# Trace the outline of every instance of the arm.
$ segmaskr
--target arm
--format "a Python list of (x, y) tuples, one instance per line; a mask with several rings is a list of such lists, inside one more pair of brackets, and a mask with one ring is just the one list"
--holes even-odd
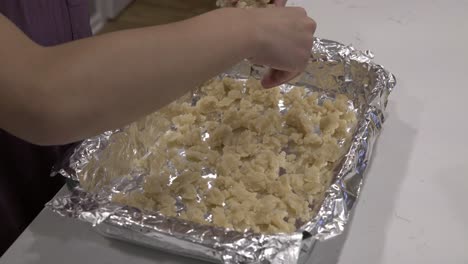
[(276, 0), (273, 2), (277, 5), (275, 6), (285, 6), (287, 2), (287, 0)]
[[(265, 52), (258, 52), (265, 42), (260, 36), (262, 31), (251, 27), (253, 13), (234, 9), (217, 10), (183, 22), (166, 25), (119, 32), (48, 48), (37, 46), (4, 18), (0, 16), (0, 34), (4, 36), (0, 50), (0, 57), (9, 64), (0, 68), (0, 127), (21, 138), (37, 144), (61, 144), (92, 136), (106, 130), (120, 127), (169, 103), (190, 89), (245, 58), (262, 54), (266, 64), (275, 63)], [(298, 63), (278, 61), (286, 67), (297, 67)], [(237, 23), (213, 23), (222, 20)], [(282, 17), (289, 20), (294, 14)]]
[[(164, 26), (145, 28), (115, 33), (79, 41), (51, 48), (44, 48), (37, 46), (23, 35), (3, 17), (0, 18), (0, 31), (4, 36), (0, 50), (0, 57), (10, 64), (4, 66), (0, 72), (1, 102), (0, 120), (1, 127), (18, 136), (35, 143), (44, 144), (64, 143), (94, 135), (106, 129), (119, 127), (132, 121), (163, 106), (198, 84), (248, 56), (248, 52), (252, 47), (241, 27), (232, 27), (229, 31), (221, 27), (214, 27), (207, 31), (214, 14), (188, 21)], [(235, 15), (227, 11), (227, 15)]]

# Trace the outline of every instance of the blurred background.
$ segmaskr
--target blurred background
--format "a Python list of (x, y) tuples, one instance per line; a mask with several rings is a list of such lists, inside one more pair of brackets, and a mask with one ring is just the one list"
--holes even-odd
[(214, 9), (216, 0), (98, 0), (89, 0), (91, 19), (90, 23), (94, 34), (109, 32), (125, 29), (169, 23), (189, 18), (208, 11)]

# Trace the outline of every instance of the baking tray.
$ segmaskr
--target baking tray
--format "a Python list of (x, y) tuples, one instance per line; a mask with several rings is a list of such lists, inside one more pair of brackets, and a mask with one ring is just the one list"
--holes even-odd
[[(358, 118), (358, 122), (349, 148), (336, 168), (331, 186), (327, 190), (322, 203), (316, 215), (292, 234), (267, 235), (250, 232), (244, 233), (211, 226), (197, 224), (176, 218), (166, 217), (157, 213), (143, 211), (132, 207), (111, 203), (110, 196), (115, 185), (138, 186), (144, 179), (144, 172), (131, 172), (132, 175), (115, 175), (111, 185), (99, 185), (99, 179), (93, 179), (99, 188), (94, 192), (86, 192), (80, 185), (80, 176), (95, 177), (92, 171), (88, 171), (90, 162), (99, 163), (99, 154), (117, 138), (125, 138), (125, 129), (110, 131), (84, 141), (57, 167), (53, 174), (61, 174), (69, 179), (70, 195), (56, 198), (47, 204), (48, 208), (63, 216), (74, 218), (90, 223), (99, 232), (105, 236), (171, 252), (177, 254), (218, 263), (306, 263), (311, 255), (321, 254), (314, 251), (319, 243), (342, 234), (349, 221), (362, 187), (366, 168), (370, 161), (373, 147), (385, 121), (385, 110), (389, 94), (396, 85), (395, 77), (381, 66), (373, 62), (373, 54), (368, 51), (358, 51), (352, 47), (333, 41), (317, 38), (314, 43), (310, 60), (307, 68), (301, 76), (281, 87), (285, 90), (295, 86), (302, 86), (313, 91), (317, 91), (329, 98), (333, 98), (338, 94), (345, 94), (351, 101)], [(260, 78), (265, 69), (245, 61), (218, 77), (228, 77), (237, 79)], [(122, 163), (128, 161), (128, 157), (122, 157)]]

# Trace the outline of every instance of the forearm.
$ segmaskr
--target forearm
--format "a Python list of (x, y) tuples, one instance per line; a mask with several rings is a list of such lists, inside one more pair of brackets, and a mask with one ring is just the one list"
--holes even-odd
[[(212, 23), (219, 20), (239, 19), (238, 13), (234, 18), (233, 12), (243, 12), (238, 10), (224, 11), (214, 12), (186, 21), (168, 25), (124, 31), (78, 41), (63, 45), (44, 49), (39, 57), (43, 63), (37, 65), (36, 77), (38, 78), (36, 88), (23, 93), (30, 98), (28, 109), (30, 113), (17, 116), (28, 120), (16, 120), (10, 129), (18, 135), (37, 143), (46, 144), (65, 143), (91, 136), (106, 130), (122, 126), (169, 103), (192, 88), (250, 55), (251, 47), (246, 28), (241, 25), (242, 21), (234, 23)], [(43, 131), (42, 135), (29, 135), (32, 126), (37, 131)], [(47, 131), (53, 131), (53, 138)], [(231, 25), (230, 29), (221, 25)], [(219, 12), (224, 12), (221, 18)]]

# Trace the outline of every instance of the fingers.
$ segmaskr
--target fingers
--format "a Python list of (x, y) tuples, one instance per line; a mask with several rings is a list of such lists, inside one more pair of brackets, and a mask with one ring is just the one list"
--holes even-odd
[(264, 65), (280, 71), (273, 71), (266, 75), (264, 79), (264, 86), (269, 87), (273, 86), (288, 80), (288, 77), (295, 77), (289, 73), (294, 72), (302, 72), (306, 66), (310, 57), (310, 52), (313, 45), (313, 34), (316, 28), (316, 22), (308, 17), (306, 11), (302, 8), (297, 7), (287, 8), (249, 9), (253, 22), (248, 24), (256, 25), (255, 36), (256, 44), (250, 57), (253, 63)]
[(261, 83), (264, 88), (271, 88), (280, 85), (289, 81), (293, 79), (298, 76), (301, 72), (292, 72), (282, 71), (274, 69), (270, 69), (263, 77)]

